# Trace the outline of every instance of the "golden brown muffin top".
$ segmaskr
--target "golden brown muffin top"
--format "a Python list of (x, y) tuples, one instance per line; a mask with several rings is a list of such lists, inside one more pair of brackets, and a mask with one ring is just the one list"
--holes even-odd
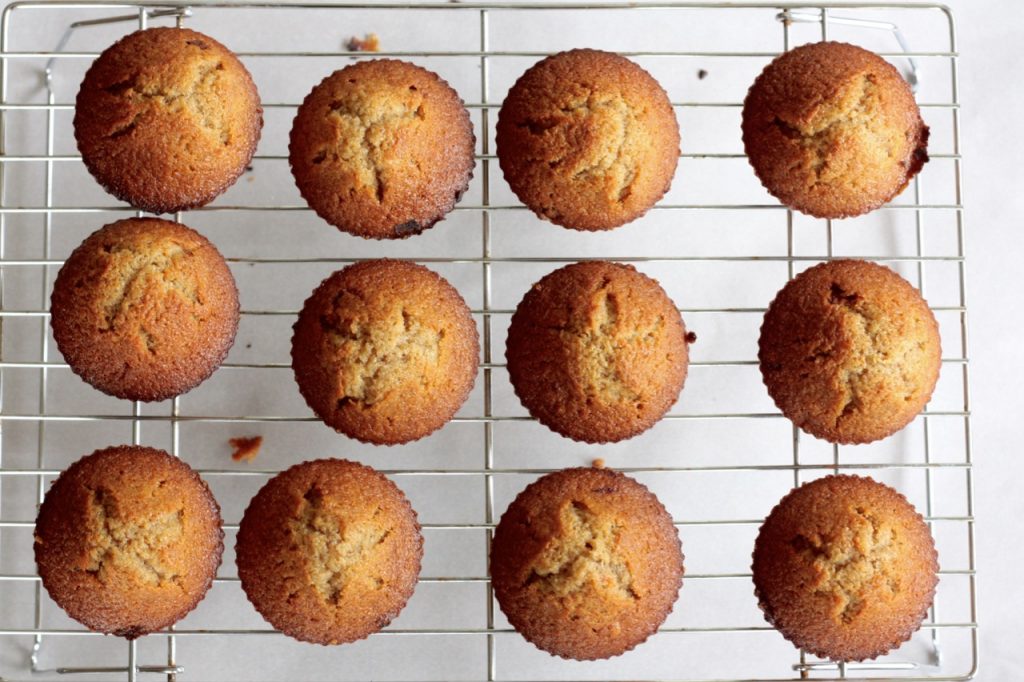
[(842, 260), (820, 264), (798, 275), (779, 292), (765, 315), (759, 342), (760, 371), (771, 396), (784, 415), (810, 434), (836, 443), (865, 443), (884, 438), (906, 426), (926, 405), (937, 381), (941, 363), (941, 349), (937, 323), (926, 302), (912, 285), (888, 268), (868, 261)]
[(347, 460), (327, 459), (303, 462), (275, 476), (253, 497), (240, 524), (236, 547), (240, 583), (254, 606), (275, 628), (298, 640), (322, 644), (338, 644), (362, 639), (386, 626), (404, 608), (418, 581), (423, 543), (415, 512), (398, 486), (373, 469)]
[(206, 238), (186, 226), (155, 218), (131, 218), (107, 225), (90, 235), (69, 257), (55, 279), (51, 300), (51, 324), (55, 341), (74, 372), (97, 389), (120, 398), (149, 401), (166, 399), (189, 390), (210, 376), (221, 363), (233, 343), (239, 319), (238, 293), (231, 273), (221, 254)]
[(578, 49), (552, 55), (529, 68), (511, 88), (500, 110), (496, 130), (497, 153), (502, 170), (513, 191), (533, 212), (559, 225), (580, 230), (607, 230), (639, 218), (668, 191), (678, 162), (680, 138), (678, 124), (667, 94), (650, 74), (632, 61), (612, 53), (589, 49)]
[(688, 362), (687, 333), (678, 310), (657, 282), (627, 265), (603, 261), (589, 261), (569, 265), (546, 275), (529, 290), (512, 317), (506, 347), (508, 369), (515, 392), (533, 416), (556, 432), (576, 440), (591, 442), (619, 441), (642, 433), (663, 417), (677, 399), (686, 377)]
[(328, 76), (308, 94), (298, 111), (290, 135), (290, 162), (300, 193), (321, 218), (347, 232), (369, 238), (405, 238), (430, 228), (452, 209), (469, 184), (474, 165), (474, 135), (469, 115), (457, 93), (439, 75), (410, 63), (396, 60), (371, 60), (354, 63)]
[(683, 557), (677, 532), (667, 511), (645, 485), (610, 469), (573, 468), (546, 475), (523, 490), (507, 509), (496, 529), (492, 545), (491, 564), (492, 583), (501, 608), (517, 631), (539, 648), (561, 657), (582, 660), (608, 658), (632, 649), (654, 633), (672, 610), (683, 577)]
[(88, 70), (77, 97), (74, 122), (76, 140), (86, 166), (106, 191), (137, 207), (157, 214), (202, 206), (227, 189), (244, 170), (255, 152), (263, 122), (259, 97), (250, 74), (232, 52), (212, 38), (189, 29), (162, 27), (133, 32), (104, 51)]
[(204, 481), (187, 464), (159, 449), (125, 445), (101, 449), (77, 461), (57, 478), (49, 490), (40, 509), (35, 528), (35, 557), (42, 583), (52, 598), (73, 618), (95, 631), (132, 638), (172, 625), (195, 607), (210, 587), (220, 563), (224, 542), (219, 507)]
[(297, 383), (308, 404), (327, 425), (357, 440), (379, 444), (398, 444), (421, 438), (445, 425), (466, 400), (476, 378), (479, 352), (477, 329), (467, 305), (454, 288), (439, 275), (415, 263), (392, 260), (369, 260), (344, 268), (323, 281), (306, 302), (293, 329), (292, 361)]
[(927, 160), (928, 132), (908, 84), (891, 64), (868, 50), (844, 43), (825, 42), (800, 46), (781, 55), (769, 64), (751, 87), (744, 104), (742, 126), (745, 149), (754, 170), (767, 189), (787, 206), (819, 218), (843, 218), (870, 212), (898, 195)]
[(753, 576), (756, 592), (766, 617), (790, 642), (816, 655), (839, 661), (852, 661), (878, 657), (905, 641), (918, 629), (932, 601), (937, 581), (937, 554), (926, 522), (898, 491), (866, 477), (839, 475), (818, 479), (791, 491), (773, 510), (760, 530), (753, 556)]

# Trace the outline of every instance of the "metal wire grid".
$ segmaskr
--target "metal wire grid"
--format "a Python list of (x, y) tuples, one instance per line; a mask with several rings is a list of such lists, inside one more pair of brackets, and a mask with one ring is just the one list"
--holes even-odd
[[(927, 493), (925, 514), (930, 523), (947, 522), (966, 526), (967, 568), (943, 570), (943, 575), (963, 575), (969, 582), (969, 622), (942, 622), (935, 607), (923, 627), (931, 632), (934, 663), (939, 662), (939, 631), (964, 629), (970, 633), (971, 668), (963, 674), (931, 673), (916, 663), (892, 661), (846, 664), (809, 660), (802, 651), (792, 669), (799, 677), (900, 675), (901, 679), (970, 679), (977, 665), (974, 532), (965, 287), (964, 239), (955, 25), (951, 13), (943, 6), (902, 3), (861, 3), (841, 5), (766, 5), (778, 8), (783, 49), (789, 49), (792, 22), (820, 23), (821, 39), (828, 39), (830, 24), (858, 25), (892, 32), (902, 49), (885, 57), (940, 57), (950, 60), (951, 101), (923, 103), (924, 107), (950, 110), (952, 117), (953, 153), (931, 155), (951, 160), (956, 178), (952, 203), (923, 203), (920, 179), (912, 183), (913, 203), (885, 206), (882, 211), (914, 211), (916, 224), (917, 255), (882, 259), (916, 263), (918, 287), (925, 293), (925, 263), (944, 260), (956, 264), (959, 305), (933, 307), (959, 316), (961, 354), (943, 359), (946, 373), (959, 367), (963, 382), (963, 410), (926, 411), (924, 421), (923, 463), (841, 463), (838, 446), (829, 465), (801, 462), (799, 431), (792, 429), (792, 465), (620, 467), (622, 471), (638, 473), (705, 471), (792, 471), (794, 485), (800, 483), (801, 473), (867, 469), (923, 469)], [(75, 27), (132, 20), (144, 29), (151, 18), (171, 16), (181, 27), (192, 13), (187, 5), (171, 3), (62, 3), (22, 2), (10, 6), (4, 11), (0, 40), (0, 291), (11, 268), (40, 268), (44, 274), (42, 296), (46, 301), (48, 276), (63, 262), (50, 256), (54, 215), (135, 210), (121, 206), (54, 206), (54, 164), (80, 162), (79, 156), (54, 154), (55, 113), (74, 106), (56, 101), (50, 78), (60, 59), (95, 57), (95, 53), (65, 52), (63, 48)], [(43, 467), (45, 425), (55, 422), (131, 421), (133, 442), (139, 444), (144, 423), (169, 423), (172, 455), (179, 455), (181, 423), (262, 423), (316, 421), (311, 417), (182, 414), (181, 399), (174, 398), (166, 415), (143, 414), (142, 406), (135, 402), (130, 415), (52, 414), (47, 412), (47, 374), (68, 366), (49, 357), (47, 310), (8, 309), (0, 296), (0, 324), (11, 317), (40, 319), (40, 361), (10, 361), (0, 357), (0, 407), (3, 399), (3, 379), (8, 370), (39, 370), (38, 412), (0, 414), (0, 480), (13, 479), (35, 487), (38, 502), (45, 492), (44, 477), (58, 475), (60, 470)], [(482, 319), (483, 414), (455, 419), (483, 426), (483, 467), (459, 469), (384, 470), (394, 476), (480, 476), (484, 485), (484, 524), (423, 524), (427, 529), (483, 529), (488, 543), (499, 511), (495, 509), (494, 477), (503, 474), (540, 474), (546, 469), (495, 467), (495, 423), (528, 418), (493, 414), (491, 372), (504, 366), (492, 358), (492, 317), (512, 311), (493, 307), (492, 265), (503, 263), (565, 263), (577, 259), (492, 256), (491, 215), (498, 211), (523, 211), (523, 206), (492, 204), (488, 170), (494, 159), (487, 133), (481, 139), (482, 184), (480, 205), (461, 205), (455, 210), (479, 212), (482, 250), (477, 258), (416, 258), (419, 262), (478, 264), (483, 295), (482, 308), (473, 312)], [(656, 2), (629, 4), (504, 4), (414, 5), (418, 8), (478, 15), (479, 47), (477, 51), (384, 52), (373, 55), (406, 58), (449, 56), (480, 61), (480, 101), (466, 102), (484, 132), (490, 130), (498, 103), (490, 99), (490, 60), (496, 57), (543, 57), (544, 52), (490, 50), (489, 12), (493, 10), (558, 10), (614, 9), (626, 11), (690, 8), (765, 8), (765, 4)], [(16, 9), (56, 9), (110, 9), (112, 17), (72, 23), (54, 51), (10, 52), (10, 33)], [(854, 11), (865, 8), (942, 10), (949, 19), (949, 49), (941, 52), (911, 52), (896, 25), (857, 17)], [(142, 673), (160, 674), (172, 681), (185, 670), (177, 663), (178, 638), (271, 633), (266, 629), (172, 629), (155, 635), (167, 638), (166, 665), (139, 665), (136, 641), (129, 643), (126, 665), (106, 667), (63, 667), (57, 673), (125, 674), (133, 681)], [(670, 256), (617, 258), (629, 262), (675, 262), (784, 261), (791, 278), (800, 264), (833, 258), (833, 225), (826, 221), (826, 254), (802, 257), (795, 252), (794, 214), (787, 210), (787, 250), (785, 256)], [(425, 578), (423, 582), (475, 582), (487, 585), (486, 629), (389, 629), (377, 635), (486, 635), (488, 680), (500, 680), (494, 638), (510, 631), (495, 626), (494, 602), (486, 576)], [(46, 112), (46, 155), (6, 155), (7, 114), (13, 111)], [(14, 59), (48, 58), (44, 75), (48, 95), (46, 104), (8, 102), (9, 68)], [(36, 214), (43, 218), (43, 253), (41, 259), (7, 258), (7, 219), (13, 214)], [(0, 574), (0, 582), (33, 581), (35, 593), (34, 628), (0, 629), (0, 637), (33, 636), (31, 671), (38, 671), (38, 653), (46, 637), (89, 636), (84, 630), (47, 628), (42, 625), (40, 583), (34, 574)], [(4, 468), (3, 425), (12, 422), (37, 423), (38, 451), (34, 468)], [(21, 163), (45, 165), (45, 200), (43, 205), (8, 205), (8, 169)], [(931, 456), (929, 417), (950, 417), (964, 420), (963, 462), (936, 462)], [(955, 256), (929, 256), (924, 253), (923, 211), (948, 210), (955, 213), (957, 246)], [(934, 515), (932, 472), (948, 468), (964, 470), (966, 515)], [(718, 412), (668, 415), (667, 420), (710, 419), (750, 420), (779, 418), (772, 412)], [(624, 55), (685, 57), (772, 56), (776, 53), (705, 51), (638, 51)], [(699, 211), (722, 209), (783, 209), (772, 204), (661, 204), (654, 210)], [(356, 258), (260, 258), (228, 258), (233, 263), (348, 263)], [(303, 205), (249, 206), (216, 204), (203, 211), (307, 211)], [(307, 9), (402, 9), (405, 5), (352, 4), (288, 6), (298, 13)], [(764, 625), (747, 627), (665, 628), (669, 632), (735, 633), (771, 630)], [(269, 475), (273, 470), (200, 469), (204, 477)], [(678, 526), (759, 524), (760, 518), (676, 522)], [(275, 5), (248, 3), (203, 5), (203, 9), (253, 11)], [(681, 308), (684, 313), (760, 313), (760, 308)], [(688, 574), (687, 580), (747, 579), (747, 573)], [(254, 370), (288, 367), (287, 363), (227, 363), (227, 367)], [(32, 527), (30, 518), (0, 518), (0, 530)], [(674, 107), (739, 107), (739, 102), (700, 103), (681, 101)], [(294, 310), (250, 309), (242, 315), (294, 315)], [(697, 362), (693, 365), (737, 366), (757, 364), (754, 360)], [(684, 158), (732, 158), (742, 154), (683, 154)], [(264, 108), (294, 108), (295, 102), (269, 102)], [(273, 57), (313, 56), (309, 53), (274, 52)], [(351, 52), (319, 53), (315, 56), (352, 57)], [(242, 58), (269, 54), (238, 52)], [(263, 155), (256, 158), (281, 160), (286, 157)], [(842, 7), (843, 17), (830, 13)]]

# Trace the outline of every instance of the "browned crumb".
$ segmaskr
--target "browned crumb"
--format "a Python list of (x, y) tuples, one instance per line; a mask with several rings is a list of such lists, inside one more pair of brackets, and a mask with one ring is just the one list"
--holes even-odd
[(602, 458), (596, 458), (592, 461), (592, 465), (594, 468), (601, 469), (605, 468), (605, 460)]
[(688, 344), (692, 344), (696, 342), (698, 337), (696, 333), (690, 330), (686, 335), (686, 341)]
[(347, 50), (355, 52), (380, 52), (380, 42), (376, 33), (368, 33), (361, 39), (355, 35), (346, 41), (345, 46)]
[(258, 454), (262, 444), (263, 436), (253, 436), (251, 437), (238, 437), (229, 439), (229, 443), (234, 449), (232, 455), (232, 459), (237, 462), (247, 462), (253, 460)]
[(708, 71), (704, 69), (699, 69), (697, 73), (698, 80), (702, 80), (708, 76)]

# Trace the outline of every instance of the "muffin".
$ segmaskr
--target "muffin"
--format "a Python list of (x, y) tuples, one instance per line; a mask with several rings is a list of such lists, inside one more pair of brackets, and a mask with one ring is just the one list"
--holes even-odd
[(87, 169), (109, 193), (137, 208), (154, 213), (167, 213), (206, 205), (234, 183), (252, 159), (260, 136), (263, 122), (259, 95), (248, 71), (231, 51), (212, 38), (188, 29), (160, 27), (133, 32), (104, 51), (87, 71), (77, 97), (74, 120), (75, 138)]
[(446, 280), (421, 265), (403, 261), (373, 260), (351, 265), (325, 279), (306, 301), (293, 328), (292, 363), (298, 388), (312, 410), (330, 427), (360, 441), (378, 444), (400, 444), (427, 436), (448, 422), (467, 398), (475, 380), (478, 366), (479, 346), (476, 325), (463, 299)]
[(760, 371), (769, 393), (781, 412), (807, 433), (834, 443), (865, 443), (882, 439), (907, 426), (923, 409), (935, 388), (942, 360), (937, 322), (927, 304), (915, 288), (890, 269), (874, 263), (855, 260), (840, 260), (822, 263), (798, 275), (779, 292), (764, 317), (759, 340)]
[(72, 617), (91, 630), (132, 639), (174, 624), (197, 606), (210, 588), (221, 560), (223, 541), (219, 508), (206, 483), (187, 464), (163, 451), (147, 447), (123, 445), (99, 450), (77, 461), (54, 481), (40, 508), (35, 528), (35, 559), (42, 583), (52, 599)]
[(513, 314), (507, 337), (506, 354), (508, 373), (516, 394), (532, 416), (557, 433), (581, 442), (600, 443), (624, 440), (645, 431), (662, 418), (678, 398), (687, 374), (689, 338), (678, 310), (657, 282), (627, 265), (603, 261), (586, 261), (566, 266), (545, 276), (530, 289)]
[(844, 43), (825, 42), (800, 46), (774, 59), (756, 79), (745, 100), (742, 117), (743, 140), (748, 159), (765, 188), (788, 207), (819, 218), (844, 218), (864, 214), (886, 203), (901, 192), (927, 161), (928, 128), (923, 122), (910, 87), (893, 66), (872, 52)]
[(300, 463), (272, 478), (251, 501), (244, 514), (237, 536), (236, 557), (242, 588), (257, 611), (276, 629), (298, 640), (326, 645), (357, 641), (383, 628), (404, 608), (418, 581), (423, 543), (416, 514), (399, 488), (377, 471), (349, 460), (325, 459)]
[(638, 65), (616, 54), (589, 49), (578, 49), (552, 55), (528, 69), (511, 88), (500, 110), (496, 130), (496, 150), (501, 169), (514, 194), (537, 215), (567, 228), (592, 231), (612, 229), (642, 216), (668, 191), (678, 162), (680, 139), (678, 124), (668, 96), (655, 79)]
[(220, 366), (234, 341), (239, 319), (238, 293), (231, 273), (221, 254), (206, 238), (186, 226), (155, 218), (134, 218), (114, 222), (93, 233), (71, 254), (56, 277), (51, 297), (51, 326), (56, 344), (73, 371), (98, 390), (118, 398), (147, 401), (164, 400), (188, 391), (209, 377)]
[(523, 490), (507, 509), (496, 529), (492, 543), (490, 568), (493, 590), (501, 608), (515, 629), (537, 647), (560, 657), (581, 660), (601, 659), (619, 655), (643, 642), (660, 627), (672, 609), (682, 583), (683, 559), (678, 533), (668, 512), (650, 491), (635, 480), (608, 469), (572, 468), (546, 475)]
[(877, 657), (902, 644), (918, 629), (932, 603), (937, 582), (937, 554), (926, 522), (900, 493), (869, 478), (839, 474), (815, 480), (793, 490), (775, 507), (760, 529), (753, 555), (753, 578), (757, 597), (766, 619), (797, 647), (833, 661), (857, 661)]
[(298, 189), (311, 208), (324, 220), (342, 230), (358, 236), (377, 239), (402, 239), (430, 228), (452, 210), (467, 188), (473, 172), (475, 139), (468, 112), (456, 92), (437, 74), (410, 63), (396, 60), (359, 61), (331, 74), (311, 91), (298, 110), (290, 135), (289, 159)]

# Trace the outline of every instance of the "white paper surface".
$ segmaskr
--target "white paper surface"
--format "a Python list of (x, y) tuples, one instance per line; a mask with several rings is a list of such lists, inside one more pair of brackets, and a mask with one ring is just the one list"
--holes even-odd
[[(1020, 95), (1008, 79), (1022, 64), (1008, 37), (1019, 36), (1022, 23), (1016, 3), (957, 3), (961, 37), (970, 288), (972, 380), (982, 599), (983, 680), (1013, 679), (1022, 656), (1011, 643), (1010, 556), (1002, 540), (1020, 469), (997, 464), (1012, 459), (1019, 391), (1019, 363), (1000, 368), (1020, 324), (1020, 300), (1002, 284), (1018, 253), (1007, 215), (1019, 205), (1018, 139), (997, 122), (1020, 110)], [(179, 679), (481, 679), (487, 675), (486, 635), (384, 635), (345, 647), (322, 648), (268, 635), (179, 636), (176, 659), (187, 670)], [(521, 210), (491, 212), (491, 253), (497, 258), (709, 256), (786, 256), (785, 210), (662, 210), (608, 234), (583, 234), (554, 227)], [(791, 428), (783, 418), (670, 420), (626, 443), (598, 447), (572, 443), (529, 421), (494, 424), (494, 466), (506, 470), (583, 465), (600, 456), (612, 467), (789, 465), (792, 461)], [(783, 37), (773, 9), (695, 12), (490, 12), (490, 49), (547, 52), (579, 45), (615, 50), (778, 51)], [(200, 469), (275, 470), (314, 457), (343, 456), (385, 469), (479, 470), (484, 465), (484, 426), (459, 422), (416, 444), (391, 449), (360, 445), (316, 423), (180, 423), (181, 455)], [(478, 13), (449, 11), (198, 10), (186, 25), (214, 36), (236, 51), (335, 51), (348, 36), (377, 32), (383, 50), (476, 51), (480, 42)], [(499, 678), (596, 679), (790, 676), (797, 652), (773, 631), (750, 633), (661, 633), (630, 654), (605, 662), (580, 664), (553, 659), (510, 632), (494, 635)], [(199, 211), (186, 214), (183, 221), (207, 235), (231, 259), (396, 257), (478, 259), (483, 249), (480, 211), (461, 210), (423, 235), (400, 242), (368, 242), (341, 234), (308, 212)], [(287, 369), (291, 316), (246, 315), (228, 362), (284, 365), (273, 369), (225, 368), (181, 401), (181, 415), (227, 417), (246, 415), (310, 416)], [(709, 471), (640, 474), (679, 521), (761, 519), (792, 484), (791, 470), (751, 472)], [(763, 308), (788, 277), (785, 261), (640, 263), (682, 308)], [(768, 58), (638, 58), (679, 102), (739, 101)], [(775, 412), (754, 366), (704, 366), (694, 366), (674, 415)], [(688, 579), (666, 627), (764, 626), (748, 579)], [(26, 672), (32, 637), (0, 637), (0, 678), (51, 679), (59, 666), (125, 664), (127, 646), (112, 637), (45, 637), (38, 676)], [(683, 159), (666, 204), (772, 204), (743, 159)], [(486, 584), (424, 581), (392, 629), (472, 630), (487, 627)], [(245, 311), (296, 311), (316, 283), (343, 263), (273, 264), (232, 263)], [(482, 475), (396, 475), (425, 524), (479, 524), (486, 521)], [(747, 572), (756, 524), (681, 526), (688, 575)], [(833, 225), (835, 254), (881, 257), (916, 253), (915, 212), (892, 210)], [(699, 338), (691, 358), (698, 363), (754, 359), (760, 313), (683, 313)], [(484, 530), (427, 528), (423, 578), (486, 576)], [(349, 62), (345, 58), (248, 59), (265, 102), (298, 102), (321, 77)], [(130, 420), (111, 422), (54, 422), (46, 424), (43, 467), (61, 469), (88, 451), (132, 438)], [(737, 108), (679, 108), (684, 153), (741, 153)], [(214, 205), (303, 206), (284, 160), (263, 159)], [(234, 582), (218, 583), (181, 629), (268, 629)], [(130, 415), (130, 405), (98, 394), (65, 369), (49, 371), (47, 413)], [(9, 50), (51, 50), (69, 20), (110, 16), (111, 10), (15, 12)], [(559, 263), (502, 262), (492, 265), (492, 309), (511, 311), (530, 284)], [(56, 206), (115, 206), (76, 161), (53, 164)], [(843, 462), (923, 461), (920, 419), (905, 432), (878, 444), (840, 449)], [(69, 213), (54, 215), (50, 258), (63, 259), (86, 235), (121, 213)], [(13, 110), (7, 114), (7, 154), (44, 155), (46, 113)], [(6, 267), (4, 309), (43, 310), (43, 268)], [(469, 103), (483, 101), (478, 59), (439, 57), (413, 60), (442, 74)], [(266, 476), (208, 476), (228, 524), (234, 524)], [(38, 413), (39, 369), (5, 369), (4, 415)], [(5, 258), (39, 259), (42, 254), (43, 217), (8, 215)], [(894, 14), (915, 51), (948, 50), (941, 12)], [(40, 318), (4, 318), (4, 360), (40, 360)], [(33, 582), (0, 581), (0, 628), (32, 628)], [(37, 422), (3, 422), (3, 467), (36, 467)], [(7, 169), (7, 205), (41, 206), (44, 198), (44, 164), (26, 163)], [(31, 528), (0, 530), (0, 574), (31, 575)], [(966, 514), (966, 474), (954, 468), (933, 472), (937, 517)], [(31, 520), (34, 515), (35, 478), (3, 477), (1, 519)], [(963, 419), (932, 418), (930, 441), (933, 461), (963, 461)], [(956, 306), (959, 295), (956, 263), (928, 262), (925, 293), (933, 306)], [(482, 265), (465, 263), (427, 263), (455, 284), (474, 310), (483, 308)], [(45, 102), (37, 60), (11, 61), (8, 101)], [(925, 211), (928, 256), (957, 253), (955, 211)], [(922, 172), (923, 203), (954, 203), (954, 163), (939, 157)], [(940, 622), (969, 622), (967, 577), (948, 575), (940, 584)], [(937, 523), (936, 536), (944, 569), (967, 568), (965, 525)], [(948, 61), (920, 57), (922, 102), (950, 101)], [(284, 156), (292, 109), (268, 108), (259, 156)], [(492, 58), (487, 99), (496, 103), (533, 57)], [(795, 254), (814, 257), (826, 253), (824, 222), (795, 217)], [(959, 365), (946, 366), (930, 410), (962, 410), (963, 387)], [(944, 671), (959, 675), (969, 666), (967, 630), (943, 631)], [(97, 52), (131, 28), (121, 25), (76, 31), (67, 51)], [(71, 102), (89, 58), (62, 60), (55, 71), (56, 102)], [(952, 116), (946, 109), (925, 109), (934, 154), (952, 152)], [(924, 506), (923, 472), (899, 469), (872, 473)], [(834, 26), (831, 36), (890, 53), (898, 50), (889, 34)], [(501, 367), (493, 370), (493, 414), (524, 416)], [(228, 437), (263, 434), (262, 454), (249, 465), (230, 462)], [(533, 476), (508, 473), (493, 477), (496, 515)], [(70, 109), (55, 113), (55, 153), (74, 155)], [(940, 311), (945, 357), (959, 356), (959, 316)], [(141, 665), (166, 663), (166, 639), (156, 635), (139, 643)], [(930, 633), (922, 631), (891, 659), (925, 663)], [(170, 448), (170, 426), (159, 420), (142, 424), (142, 443)], [(830, 465), (832, 448), (804, 436), (800, 462)], [(491, 205), (516, 204), (493, 160), (490, 169)], [(43, 626), (80, 629), (44, 596)], [(501, 364), (507, 314), (493, 316), (492, 362)], [(484, 165), (480, 162), (462, 206), (480, 206)], [(483, 415), (482, 375), (461, 417)], [(232, 578), (234, 532), (228, 532), (221, 576)], [(818, 39), (818, 27), (795, 25), (792, 44)], [(916, 264), (896, 263), (897, 270), (915, 282)], [(169, 415), (166, 403), (143, 407), (146, 415)], [(471, 110), (480, 139), (481, 110)], [(497, 608), (494, 627), (508, 627)]]

